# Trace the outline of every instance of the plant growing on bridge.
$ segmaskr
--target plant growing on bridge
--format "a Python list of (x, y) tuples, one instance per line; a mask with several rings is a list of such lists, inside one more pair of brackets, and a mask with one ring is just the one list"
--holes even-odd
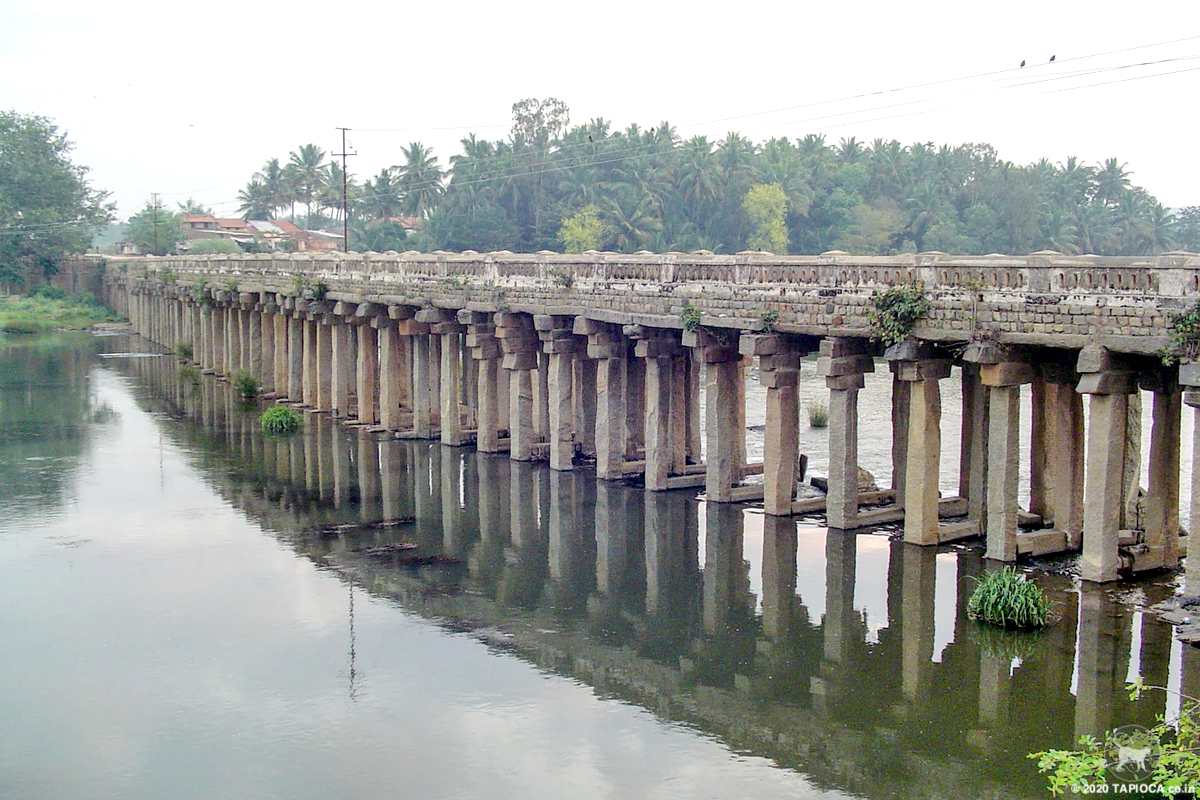
[(680, 316), (685, 330), (689, 332), (694, 332), (700, 327), (702, 314), (700, 310), (689, 303), (684, 305)]
[(244, 370), (240, 370), (234, 374), (233, 385), (243, 400), (252, 400), (257, 397), (259, 387), (257, 379), (252, 375)]
[(760, 316), (763, 326), (763, 330), (769, 333), (773, 332), (778, 321), (779, 317), (778, 311), (773, 310), (763, 311)]
[(911, 285), (891, 287), (882, 292), (876, 291), (872, 296), (874, 307), (867, 315), (872, 326), (874, 337), (881, 340), (887, 347), (896, 344), (907, 338), (918, 322), (929, 314), (932, 308), (931, 304), (924, 292), (924, 284), (919, 281)]
[(1188, 787), (1200, 786), (1200, 700), (1164, 687), (1145, 685), (1140, 677), (1128, 685), (1131, 700), (1138, 700), (1142, 692), (1149, 689), (1175, 694), (1183, 699), (1183, 706), (1175, 722), (1167, 722), (1160, 715), (1158, 724), (1150, 728), (1128, 726), (1108, 731), (1102, 740), (1089, 736), (1081, 737), (1078, 750), (1047, 750), (1028, 754), (1029, 758), (1036, 760), (1039, 772), (1048, 774), (1049, 790), (1056, 796), (1070, 792), (1087, 793), (1087, 787), (1095, 787), (1101, 793), (1108, 793), (1111, 783), (1141, 783), (1159, 785), (1162, 793), (1153, 796), (1190, 796)]
[(305, 298), (311, 287), (311, 283), (308, 277), (302, 273), (296, 272), (293, 276), (293, 293), (294, 297)]
[(298, 411), (283, 406), (272, 406), (261, 415), (260, 422), (265, 433), (279, 435), (292, 433), (300, 429), (302, 422), (302, 418)]
[(176, 353), (179, 358), (184, 361), (190, 361), (194, 354), (193, 348), (191, 344), (186, 342), (181, 342), (176, 345)]
[(1171, 315), (1168, 323), (1170, 342), (1161, 354), (1164, 365), (1170, 366), (1182, 360), (1200, 360), (1200, 302), (1187, 311)]
[(180, 368), (178, 375), (180, 381), (194, 385), (200, 383), (200, 371), (195, 365), (186, 365)]
[(1050, 620), (1051, 604), (1041, 588), (1018, 571), (1015, 567), (1008, 566), (997, 572), (989, 574), (978, 581), (967, 605), (968, 616), (973, 619), (1006, 628), (1037, 628), (1046, 626)]
[(808, 405), (810, 427), (817, 428), (824, 428), (828, 426), (828, 407), (823, 403), (815, 401)]
[(319, 281), (313, 284), (309, 292), (309, 299), (316, 302), (319, 302), (324, 300), (329, 290), (328, 284)]
[(549, 275), (556, 285), (565, 289), (570, 289), (573, 285), (573, 276), (569, 271), (554, 268), (549, 271)]
[(239, 289), (239, 282), (235, 279), (231, 278), (225, 282), (224, 286), (226, 290), (232, 294), (238, 293)]

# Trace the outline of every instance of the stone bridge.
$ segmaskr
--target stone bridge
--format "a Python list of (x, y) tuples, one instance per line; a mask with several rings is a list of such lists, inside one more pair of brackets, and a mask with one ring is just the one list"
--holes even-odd
[[(903, 519), (905, 541), (924, 546), (982, 534), (992, 559), (1082, 549), (1082, 575), (1092, 581), (1114, 581), (1120, 572), (1176, 567), (1187, 545), (1179, 527), (1181, 405), (1199, 406), (1200, 369), (1163, 367), (1169, 316), (1191, 307), (1200, 289), (1200, 256), (1178, 252), (1150, 259), (1079, 257), (1043, 252), (1027, 256), (952, 257), (937, 253), (890, 257), (669, 254), (465, 253), (228, 256), (106, 259), (98, 271), (102, 296), (146, 337), (169, 348), (186, 343), (196, 364), (224, 376), (250, 371), (268, 394), (314, 413), (327, 413), (380, 435), (433, 439), (571, 471), (579, 458), (593, 458), (601, 481), (640, 476), (649, 492), (703, 485), (709, 502), (758, 502), (774, 516), (824, 511), (831, 528), (847, 530)], [(893, 373), (893, 485), (884, 491), (858, 491), (858, 392), (881, 354)], [(830, 462), (827, 498), (797, 499), (799, 414), (797, 383), (801, 356), (814, 353), (829, 390)], [(884, 351), (875, 339), (870, 315), (876, 290), (920, 282), (933, 308), (905, 341)], [(962, 457), (958, 496), (938, 497), (942, 399), (938, 383), (956, 368), (962, 373)], [(744, 376), (755, 360), (767, 397), (766, 447), (762, 462), (747, 463)], [(1030, 507), (1018, 508), (1021, 391), (1031, 392)], [(1140, 497), (1140, 389), (1154, 393), (1148, 482)]]

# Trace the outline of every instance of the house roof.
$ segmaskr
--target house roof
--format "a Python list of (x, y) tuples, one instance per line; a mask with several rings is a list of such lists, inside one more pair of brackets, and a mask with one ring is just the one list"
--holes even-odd
[(267, 234), (279, 235), (284, 233), (283, 229), (272, 222), (264, 220), (248, 220), (246, 223), (256, 230), (262, 233)]
[(285, 234), (295, 234), (300, 232), (300, 228), (290, 221), (279, 219), (271, 220), (271, 222)]
[(203, 214), (185, 213), (181, 215), (181, 219), (185, 224), (192, 223), (202, 223), (207, 222), (216, 223), (217, 219), (212, 214)]
[(246, 221), (239, 218), (216, 218), (215, 220), (219, 227), (226, 230), (249, 231), (254, 230)]

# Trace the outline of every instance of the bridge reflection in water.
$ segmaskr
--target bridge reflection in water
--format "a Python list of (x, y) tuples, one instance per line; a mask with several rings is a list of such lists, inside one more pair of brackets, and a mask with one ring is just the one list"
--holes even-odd
[(910, 546), (886, 534), (831, 533), (802, 519), (766, 516), (736, 505), (702, 503), (689, 492), (657, 492), (436, 443), (362, 437), (322, 415), (310, 415), (302, 432), (284, 439), (262, 436), (255, 411), (241, 408), (227, 385), (206, 376), (199, 385), (180, 380), (175, 359), (164, 357), (113, 362), (143, 386), (137, 397), (150, 409), (177, 418), (165, 431), (182, 442), (214, 489), (295, 551), (407, 610), (548, 670), (587, 683), (597, 692), (715, 736), (736, 751), (764, 756), (806, 774), (819, 785), (877, 797), (1044, 797), (1044, 783), (1026, 753), (1071, 744), (1078, 736), (1176, 713), (1179, 703), (1154, 692), (1133, 704), (1123, 686), (1131, 676), (1193, 695), (1200, 691), (1200, 653), (1173, 640), (1171, 627), (1137, 610), (1170, 594), (1171, 586), (1138, 583), (1139, 598), (1065, 576), (1040, 577), (1062, 618), (1042, 635), (1019, 636), (987, 631), (966, 618), (965, 607), (974, 580), (988, 569), (979, 548)]

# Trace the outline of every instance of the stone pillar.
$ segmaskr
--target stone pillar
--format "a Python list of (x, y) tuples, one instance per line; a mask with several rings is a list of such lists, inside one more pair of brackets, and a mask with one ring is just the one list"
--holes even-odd
[(357, 325), (358, 343), (357, 383), (358, 405), (358, 421), (363, 424), (372, 425), (378, 424), (376, 405), (378, 358), (377, 331), (368, 324)]
[(783, 337), (776, 335), (742, 337), (739, 350), (745, 356), (759, 355), (760, 381), (766, 389), (766, 411), (763, 472), (764, 478), (764, 510), (768, 516), (790, 516), (796, 488), (799, 453), (799, 397), (798, 390), (800, 353), (790, 349)]
[(1085, 433), (1082, 395), (1074, 390), (1079, 378), (1072, 368), (1055, 365), (1043, 365), (1042, 370), (1045, 380), (1045, 480), (1046, 510), (1053, 521), (1054, 529), (1065, 532), (1067, 548), (1078, 549), (1082, 543), (1084, 509), (1083, 505), (1085, 477), (1084, 454)]
[(275, 347), (273, 368), (274, 372), (275, 391), (279, 396), (290, 397), (289, 384), (289, 338), (288, 317), (281, 307), (272, 317)]
[(289, 400), (294, 403), (303, 403), (303, 375), (304, 353), (304, 323), (302, 312), (294, 311), (288, 318), (288, 362), (287, 391)]
[[(649, 491), (660, 491), (668, 488), (668, 479), (673, 465), (670, 436), (670, 409), (672, 370), (672, 356), (646, 357), (645, 376), (645, 408), (646, 418), (644, 424), (645, 450), (645, 488)], [(638, 342), (639, 350), (652, 342)]]
[[(1200, 594), (1200, 470), (1193, 459), (1192, 475), (1190, 486), (1190, 523), (1188, 533), (1186, 556), (1186, 573), (1185, 593), (1191, 595)], [(1193, 385), (1189, 385), (1183, 397), (1184, 403), (1192, 409), (1193, 425), (1193, 454), (1200, 453), (1200, 391)]]
[(466, 327), (465, 346), (469, 348), (471, 361), (465, 367), (476, 372), (475, 385), (476, 449), (480, 452), (495, 453), (500, 451), (499, 432), (503, 427), (499, 416), (498, 379), (499, 366), (498, 361), (502, 354), (499, 341), (495, 335), (495, 327), (488, 313), (462, 310), (457, 313), (457, 321)]
[(1043, 372), (1039, 369), (1035, 369), (1031, 383), (1030, 473), (1030, 489), (1029, 512), (1045, 519), (1050, 516), (1050, 508), (1047, 490), (1048, 450), (1048, 390)]
[(353, 368), (351, 353), (351, 338), (354, 334), (354, 328), (336, 313), (330, 317), (331, 393), (332, 412), (339, 417), (349, 417), (357, 411), (351, 401), (352, 377)]
[(321, 411), (327, 412), (334, 410), (333, 399), (333, 386), (334, 372), (332, 362), (333, 353), (332, 336), (332, 327), (327, 317), (314, 320), (316, 333), (317, 375), (316, 407)]
[(414, 336), (413, 403), (413, 417), (414, 433), (417, 438), (426, 439), (434, 438), (433, 427), (433, 398), (432, 391), (433, 373), (432, 352), (434, 343), (429, 333), (422, 333)]
[(645, 434), (644, 429), (646, 412), (645, 407), (645, 361), (637, 358), (627, 359), (625, 381), (626, 390), (625, 445), (625, 456), (627, 461), (638, 460), (639, 455), (644, 449)]
[(233, 305), (224, 308), (224, 363), (223, 374), (232, 381), (236, 371), (240, 369), (239, 363), (241, 350), (240, 343), (240, 309)]
[(829, 414), (829, 469), (826, 514), (829, 527), (840, 530), (856, 528), (858, 513), (858, 391), (865, 386), (863, 374), (874, 370), (873, 359), (868, 355), (870, 343), (865, 340), (833, 338), (821, 341), (817, 373), (826, 378), (826, 385), (830, 391)]
[(1120, 563), (1118, 547), (1124, 500), (1122, 489), (1125, 466), (1128, 396), (1135, 389), (1132, 373), (1112, 370), (1099, 371), (1085, 369), (1085, 353), (1080, 353), (1080, 370), (1082, 375), (1077, 391), (1090, 395), (1084, 499), (1083, 550), (1081, 573), (1084, 580), (1100, 582), (1117, 580)]
[(989, 393), (980, 380), (980, 365), (975, 363), (964, 363), (962, 367), (962, 441), (960, 453), (960, 496), (966, 497), (968, 502), (968, 519), (976, 524), (981, 532), (986, 530), (987, 498), (988, 433), (990, 426), (989, 403)]
[(304, 404), (311, 408), (317, 408), (317, 328), (319, 324), (315, 315), (311, 312), (305, 312), (304, 319), (304, 384), (300, 387), (304, 395)]
[(742, 355), (739, 351), (739, 337), (737, 331), (729, 330), (717, 334), (706, 329), (684, 332), (682, 341), (705, 366), (706, 468), (705, 494), (709, 502), (719, 503), (734, 502), (734, 490), (742, 478), (745, 431), (739, 424), (744, 412), (740, 405), (743, 389), (740, 385)]
[(465, 328), (456, 322), (444, 322), (433, 325), (431, 330), (437, 335), (441, 346), (441, 383), (440, 387), (441, 407), (441, 443), (450, 446), (461, 446), (464, 442), (461, 406), (463, 371), (462, 346), (462, 338)]
[(207, 371), (211, 371), (214, 367), (215, 363), (213, 355), (214, 350), (213, 343), (213, 323), (212, 319), (213, 313), (211, 306), (201, 305), (199, 309), (199, 325), (200, 333), (199, 348), (197, 352), (197, 359), (200, 365)]
[(906, 499), (906, 486), (908, 467), (907, 455), (909, 444), (910, 397), (913, 386), (911, 382), (902, 380), (894, 374), (892, 384), (891, 406), (892, 410), (892, 486), (896, 505), (904, 506)]
[(276, 394), (275, 371), (275, 327), (274, 320), (276, 316), (277, 306), (273, 302), (264, 304), (264, 310), (258, 314), (258, 328), (257, 369), (263, 391), (269, 394)]
[(1144, 523), (1145, 541), (1148, 552), (1138, 557), (1135, 568), (1139, 570), (1162, 568), (1177, 568), (1179, 559), (1180, 445), (1182, 413), (1182, 396), (1174, 375), (1163, 372), (1143, 377), (1142, 387), (1153, 392), (1152, 424), (1149, 460), (1149, 478), (1146, 490)]
[(626, 448), (626, 397), (625, 390), (626, 344), (621, 335), (607, 330), (605, 325), (589, 335), (588, 356), (597, 360), (595, 436), (597, 478), (604, 480), (615, 480), (623, 477)]
[(981, 380), (984, 386), (989, 387), (989, 411), (987, 483), (986, 558), (1004, 561), (1015, 561), (1018, 553), (1017, 533), (1018, 515), (1019, 445), (1019, 404), (1021, 384), (1030, 382), (1034, 374), (1029, 364), (1016, 362), (1002, 362), (981, 365)]
[(587, 456), (596, 456), (596, 426), (598, 393), (597, 380), (598, 363), (583, 353), (576, 358), (573, 365), (572, 392), (574, 403), (574, 428), (580, 451)]
[(905, 459), (906, 476), (904, 482), (904, 529), (906, 542), (926, 546), (939, 544), (939, 501), (941, 400), (939, 380), (949, 376), (951, 365), (948, 360), (926, 359), (892, 362), (897, 379), (908, 386), (908, 436)]
[(532, 317), (525, 314), (501, 312), (495, 315), (495, 334), (501, 345), (504, 356), (502, 366), (507, 375), (509, 387), (509, 408), (510, 459), (520, 461), (533, 460), (533, 447), (535, 443), (534, 377), (532, 371), (537, 368), (540, 345)]
[(534, 420), (535, 436), (542, 440), (548, 440), (550, 433), (549, 386), (549, 354), (540, 350), (537, 354), (537, 372), (534, 396)]
[(574, 355), (569, 352), (554, 351), (549, 353), (548, 366), (548, 394), (550, 446), (549, 463), (552, 470), (568, 471), (573, 469), (574, 445), (572, 433), (573, 416), (572, 373)]
[(380, 368), (379, 379), (379, 395), (380, 425), (388, 430), (395, 431), (402, 429), (401, 409), (408, 378), (406, 373), (407, 359), (402, 347), (409, 337), (400, 337), (395, 322), (383, 317), (375, 319), (372, 323), (379, 323), (378, 334)]

